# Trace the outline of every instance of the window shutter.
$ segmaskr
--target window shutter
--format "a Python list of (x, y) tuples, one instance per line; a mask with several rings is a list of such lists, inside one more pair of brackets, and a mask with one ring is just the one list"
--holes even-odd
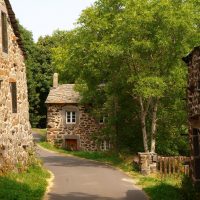
[(10, 85), (11, 92), (12, 104), (12, 111), (13, 113), (17, 113), (17, 91), (16, 82), (11, 82)]
[(2, 48), (3, 52), (8, 53), (8, 39), (7, 24), (7, 18), (6, 13), (2, 12), (1, 11), (1, 16), (2, 30)]

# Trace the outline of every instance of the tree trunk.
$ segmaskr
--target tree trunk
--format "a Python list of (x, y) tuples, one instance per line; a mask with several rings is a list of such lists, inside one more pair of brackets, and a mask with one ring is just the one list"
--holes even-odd
[(147, 131), (146, 124), (146, 118), (150, 103), (151, 103), (151, 99), (150, 97), (147, 101), (147, 103), (146, 107), (144, 107), (144, 103), (143, 102), (142, 97), (139, 97), (139, 101), (141, 110), (140, 115), (140, 119), (142, 128), (143, 140), (144, 150), (145, 152), (149, 152), (148, 143)]
[(143, 112), (143, 115), (141, 112), (141, 124), (142, 128), (143, 140), (144, 150), (145, 152), (149, 152), (148, 145), (147, 131), (146, 128), (146, 117)]
[(151, 152), (154, 153), (155, 153), (156, 142), (156, 138), (157, 122), (157, 115), (158, 105), (159, 99), (157, 98), (153, 106), (152, 117), (151, 133)]

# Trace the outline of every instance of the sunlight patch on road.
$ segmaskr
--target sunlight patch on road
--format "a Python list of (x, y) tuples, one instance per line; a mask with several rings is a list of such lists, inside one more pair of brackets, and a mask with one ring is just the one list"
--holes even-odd
[(134, 180), (126, 178), (123, 178), (122, 181), (125, 182), (131, 183), (135, 183)]

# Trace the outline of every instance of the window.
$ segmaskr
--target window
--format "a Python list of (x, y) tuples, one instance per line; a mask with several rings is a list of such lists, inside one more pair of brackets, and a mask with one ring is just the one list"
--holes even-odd
[(106, 151), (110, 149), (110, 145), (111, 146), (109, 141), (104, 140), (104, 141), (101, 142), (100, 148), (102, 151)]
[(200, 169), (199, 171), (200, 167), (200, 158), (196, 158), (194, 161), (195, 167), (194, 171), (195, 169), (195, 177), (196, 179), (200, 179)]
[(105, 124), (107, 121), (107, 116), (100, 116), (99, 120), (99, 124)]
[(1, 90), (3, 80), (0, 78), (0, 88)]
[(16, 82), (11, 82), (10, 85), (11, 95), (12, 107), (12, 111), (13, 113), (17, 113), (17, 91)]
[(6, 13), (2, 12), (1, 13), (1, 21), (2, 27), (1, 25), (2, 29), (2, 49), (4, 53), (8, 53), (8, 39), (7, 24), (7, 18)]
[(75, 124), (76, 122), (76, 112), (72, 111), (68, 112), (66, 112), (66, 123), (69, 124)]

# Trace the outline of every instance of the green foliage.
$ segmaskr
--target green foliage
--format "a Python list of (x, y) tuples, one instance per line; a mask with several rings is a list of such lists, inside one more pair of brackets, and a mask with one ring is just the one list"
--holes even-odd
[(90, 113), (96, 115), (104, 113), (108, 116), (106, 127), (99, 136), (109, 136), (115, 146), (116, 150), (125, 151), (143, 151), (142, 144), (142, 134), (140, 122), (141, 108), (138, 99), (143, 101), (144, 107), (148, 107), (147, 102), (151, 99), (146, 119), (146, 126), (149, 145), (151, 141), (152, 115), (154, 104), (158, 99), (157, 126), (157, 152), (161, 154), (175, 155), (188, 153), (188, 138), (180, 136), (187, 131), (187, 123), (186, 106), (183, 100), (185, 96), (186, 78), (187, 69), (180, 59), (199, 43), (199, 16), (200, 6), (198, 1), (164, 0), (155, 0), (151, 1), (145, 0), (98, 0), (94, 5), (83, 11), (77, 22), (77, 28), (71, 31), (55, 31), (52, 36), (42, 38), (34, 45), (31, 33), (22, 29), (22, 34), (28, 56), (27, 63), (31, 123), (35, 126), (44, 124), (46, 112), (44, 102), (48, 93), (53, 72), (59, 72), (61, 82), (68, 83), (77, 83), (77, 89), (82, 95), (82, 103), (88, 106)]
[(46, 127), (46, 107), (44, 103), (46, 99), (49, 92), (49, 89), (52, 83), (52, 75), (54, 70), (51, 64), (51, 54), (49, 48), (52, 44), (48, 37), (46, 38), (40, 38), (37, 44), (33, 41), (32, 33), (30, 32), (20, 25), (19, 26), (22, 39), (25, 50), (27, 57), (25, 63), (26, 63), (27, 71), (28, 90), (29, 100), (30, 109), (29, 110), (30, 116), (30, 120), (33, 127), (39, 126), (40, 127)]
[(200, 7), (197, 1), (193, 1), (155, 0), (151, 1), (135, 0), (98, 0), (94, 5), (83, 11), (77, 23), (77, 28), (70, 32), (63, 33), (63, 44), (53, 49), (53, 63), (55, 63), (56, 67), (60, 66), (59, 70), (66, 79), (70, 81), (69, 76), (75, 81), (82, 86), (78, 88), (83, 97), (83, 102), (91, 105), (96, 113), (101, 112), (107, 113), (108, 117), (107, 130), (104, 134), (109, 131), (112, 136), (116, 149), (125, 150), (141, 150), (142, 133), (139, 118), (141, 111), (137, 100), (140, 96), (146, 104), (148, 98), (152, 99), (149, 110), (147, 114), (147, 122), (148, 137), (150, 138), (149, 132), (152, 120), (151, 116), (154, 100), (159, 97), (158, 121), (157, 148), (158, 153), (174, 155), (180, 153), (187, 154), (188, 146), (188, 139), (181, 137), (181, 133), (185, 133), (187, 125), (186, 116), (185, 102), (181, 100), (185, 97), (186, 76), (186, 68), (180, 59), (196, 45), (198, 45), (199, 31), (199, 15), (197, 16)]
[(21, 174), (12, 173), (5, 176), (1, 176), (0, 179), (0, 199), (3, 200), (25, 200), (29, 199), (30, 200), (41, 200), (46, 190), (47, 184), (47, 178), (51, 177), (50, 176), (49, 173), (40, 166), (33, 166), (29, 168), (27, 172), (19, 173)]
[(167, 88), (165, 83), (162, 78), (158, 77), (147, 77), (143, 78), (141, 77), (136, 83), (134, 90), (133, 88), (133, 93), (140, 96), (144, 97), (145, 99), (151, 97), (163, 97)]

